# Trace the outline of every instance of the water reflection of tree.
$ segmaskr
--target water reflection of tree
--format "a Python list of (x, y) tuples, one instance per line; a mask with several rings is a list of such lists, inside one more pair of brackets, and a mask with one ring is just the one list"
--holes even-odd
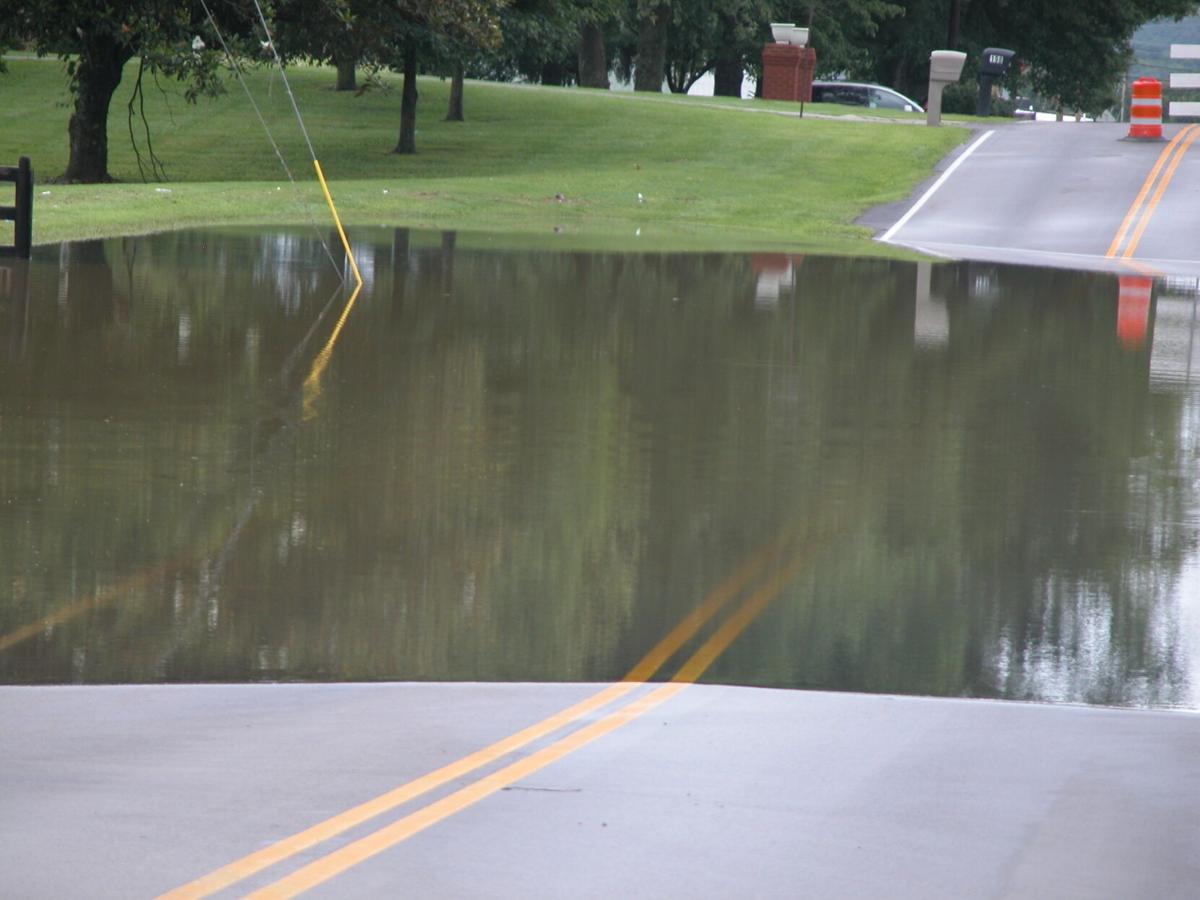
[[(1146, 394), (1147, 356), (1124, 352), (1115, 340), (1115, 284), (1106, 277), (1004, 269), (995, 295), (972, 299), (969, 285), (942, 284), (942, 293), (951, 297), (951, 339), (947, 353), (914, 353), (892, 316), (896, 306), (883, 282), (857, 278), (854, 296), (838, 296), (837, 281), (807, 268), (792, 315), (805, 321), (795, 332), (803, 345), (776, 351), (802, 360), (802, 380), (824, 412), (819, 465), (827, 475), (852, 479), (865, 501), (841, 559), (778, 613), (775, 632), (764, 629), (724, 674), (773, 683), (939, 694), (969, 694), (1111, 703), (1177, 703), (1189, 696), (1178, 636), (1167, 627), (1181, 563), (1194, 544), (1194, 531), (1183, 524), (1195, 491), (1180, 469), (1145, 465), (1177, 441), (1178, 402)], [(782, 674), (754, 660), (783, 657), (791, 648), (791, 671)], [(874, 423), (842, 439), (837, 434), (842, 422)], [(943, 270), (943, 282), (967, 273), (965, 268)], [(815, 417), (810, 411), (794, 418), (811, 429)]]
[[(245, 437), (260, 421), (257, 408), (273, 385), (257, 367), (263, 356), (277, 355), (302, 332), (300, 323), (272, 323), (278, 299), (248, 280), (239, 268), (221, 265), (222, 244), (194, 236), (168, 235), (149, 242), (82, 243), (37, 256), (30, 270), (29, 339), (22, 354), (8, 362), (0, 379), (0, 477), (5, 501), (0, 507), (0, 532), (10, 537), (0, 551), (0, 636), (90, 596), (104, 601), (83, 610), (55, 632), (0, 653), (0, 669), (9, 680), (155, 678), (146, 661), (155, 654), (155, 635), (169, 628), (187, 586), (194, 592), (238, 521), (250, 483), (242, 464), (247, 458)], [(206, 274), (198, 279), (186, 273), (191, 264)]]
[[(746, 257), (491, 252), (465, 249), (463, 239), (402, 234), (374, 247), (376, 284), (340, 340), (315, 420), (300, 426), (284, 417), (268, 471), (256, 463), (250, 425), (262, 420), (267, 384), (324, 299), (303, 271), (278, 281), (306, 246), (182, 235), (148, 241), (122, 282), (133, 303), (125, 332), (95, 323), (76, 342), (76, 376), (129, 365), (123, 376), (92, 388), (90, 404), (111, 404), (145, 449), (97, 500), (81, 485), (56, 491), (3, 561), (26, 578), (20, 597), (0, 583), (0, 628), (35, 615), (78, 586), (38, 573), (33, 558), (88, 584), (116, 580), (137, 555), (164, 560), (205, 542), (214, 549), (94, 620), (65, 625), (20, 656), (0, 654), (0, 678), (616, 678), (751, 550), (789, 523), (817, 531), (836, 520), (840, 537), (721, 662), (713, 677), (752, 683), (1135, 703), (1176, 702), (1186, 694), (1180, 649), (1170, 625), (1179, 569), (1196, 536), (1184, 524), (1196, 498), (1177, 461), (1179, 398), (1147, 394), (1147, 357), (1123, 351), (1115, 339), (1115, 286), (1106, 278), (1014, 270), (993, 271), (989, 288), (967, 267), (938, 268), (934, 288), (949, 301), (951, 338), (945, 350), (920, 350), (912, 343), (914, 270), (906, 264), (808, 258), (776, 307), (756, 306), (754, 264)], [(8, 398), (40, 397), (25, 428), (77, 429), (82, 405), (53, 411), (73, 390), (59, 371), (39, 390), (30, 371)], [(51, 438), (28, 432), (34, 453), (4, 452), (6, 484), (47, 485)], [(220, 555), (252, 485), (263, 491), (253, 522), (241, 525), (236, 552)], [(57, 370), (72, 323), (60, 322), (40, 365)], [(88, 341), (108, 329), (123, 353), (87, 352)], [(190, 316), (189, 357), (179, 358), (179, 316)], [(55, 532), (92, 543), (55, 544)], [(189, 259), (185, 289), (175, 259)], [(60, 471), (88, 471), (78, 456)]]

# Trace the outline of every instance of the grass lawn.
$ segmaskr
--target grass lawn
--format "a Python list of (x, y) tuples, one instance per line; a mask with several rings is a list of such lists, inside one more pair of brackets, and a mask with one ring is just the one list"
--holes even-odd
[[(521, 241), (537, 238), (585, 246), (704, 249), (790, 248), (836, 252), (887, 252), (851, 223), (866, 208), (906, 197), (946, 153), (969, 136), (968, 130), (795, 116), (795, 106), (747, 101), (701, 102), (672, 97), (468, 82), (465, 123), (445, 123), (448, 82), (421, 79), (416, 156), (394, 155), (399, 121), (399, 78), (384, 75), (381, 86), (357, 95), (332, 92), (332, 70), (300, 65), (287, 74), (346, 228), (379, 224), (499, 232)], [(231, 79), (225, 96), (188, 106), (174, 83), (146, 83), (145, 104), (155, 151), (165, 166), (168, 181), (143, 183), (131, 144), (127, 107), (136, 70), (132, 63), (114, 101), (110, 122), (110, 170), (120, 184), (74, 187), (47, 182), (66, 168), (69, 99), (61, 62), (9, 57), (9, 73), (0, 76), (0, 164), (15, 163), (17, 155), (30, 155), (39, 182), (35, 190), (35, 241), (39, 243), (214, 224), (329, 223), (308, 154), (279, 75), (266, 68), (253, 71), (247, 83), (299, 185), (293, 187), (240, 85)], [(145, 153), (143, 124), (136, 118), (132, 128)], [(810, 105), (809, 112), (846, 109)]]

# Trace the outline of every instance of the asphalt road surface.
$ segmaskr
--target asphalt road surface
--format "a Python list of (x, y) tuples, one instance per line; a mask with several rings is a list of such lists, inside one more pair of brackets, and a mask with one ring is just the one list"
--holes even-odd
[[(405, 801), (395, 790), (605, 689), (595, 685), (452, 685), (448, 684), (0, 688), (0, 881), (5, 898), (148, 898), (176, 889), (320, 823), (333, 823), (323, 841), (283, 848), (275, 864), (231, 881), (214, 896), (242, 896), (274, 883), (288, 897), (288, 875), (315, 897), (851, 897), (876, 898), (1053, 897), (1192, 897), (1199, 880), (1200, 717), (1193, 714), (684, 685), (665, 703), (628, 713), (656, 689), (643, 686), (572, 724)], [(625, 708), (621, 725), (536, 769), (538, 756)], [(379, 814), (355, 824), (345, 812), (374, 797)]]
[[(881, 240), (950, 257), (1084, 269), (1173, 274), (1200, 274), (1200, 145), (1200, 126), (1166, 125), (1163, 142), (1126, 140), (1128, 125), (1095, 123), (1024, 123), (1001, 127), (973, 138), (947, 166), (966, 156), (942, 182), (923, 186), (912, 201), (872, 212), (859, 221), (878, 230)], [(921, 204), (910, 217), (902, 219), (916, 202)], [(1140, 229), (1136, 245), (1130, 248), (1130, 238)], [(1128, 221), (1123, 240), (1116, 241)]]

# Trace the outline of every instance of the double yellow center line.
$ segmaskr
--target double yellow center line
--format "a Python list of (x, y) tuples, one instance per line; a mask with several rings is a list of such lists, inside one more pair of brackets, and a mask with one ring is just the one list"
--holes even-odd
[(1124, 218), (1106, 253), (1107, 258), (1131, 259), (1161, 199), (1188, 149), (1200, 135), (1200, 126), (1192, 124), (1180, 130), (1163, 149)]
[(665, 684), (642, 694), (550, 744), (308, 864), (249, 896), (256, 898), (292, 897), (317, 885), (545, 767), (646, 713), (694, 682), (786, 587), (817, 550), (817, 544), (798, 545), (794, 535), (784, 532), (745, 561), (629, 671), (625, 679), (564, 710), (469, 755), (227, 865), (162, 896), (159, 900), (205, 897), (476, 770), (584, 718), (620, 698), (631, 696), (726, 606), (769, 570), (770, 574), (727, 617)]

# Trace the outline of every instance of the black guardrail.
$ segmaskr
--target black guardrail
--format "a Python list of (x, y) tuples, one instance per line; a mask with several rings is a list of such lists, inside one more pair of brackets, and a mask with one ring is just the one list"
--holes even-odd
[(0, 256), (16, 256), (26, 260), (31, 256), (32, 240), (32, 221), (33, 175), (29, 157), (20, 157), (17, 166), (0, 166), (0, 182), (11, 182), (15, 184), (15, 206), (0, 206), (0, 220), (14, 221), (14, 243), (10, 246), (0, 245)]

